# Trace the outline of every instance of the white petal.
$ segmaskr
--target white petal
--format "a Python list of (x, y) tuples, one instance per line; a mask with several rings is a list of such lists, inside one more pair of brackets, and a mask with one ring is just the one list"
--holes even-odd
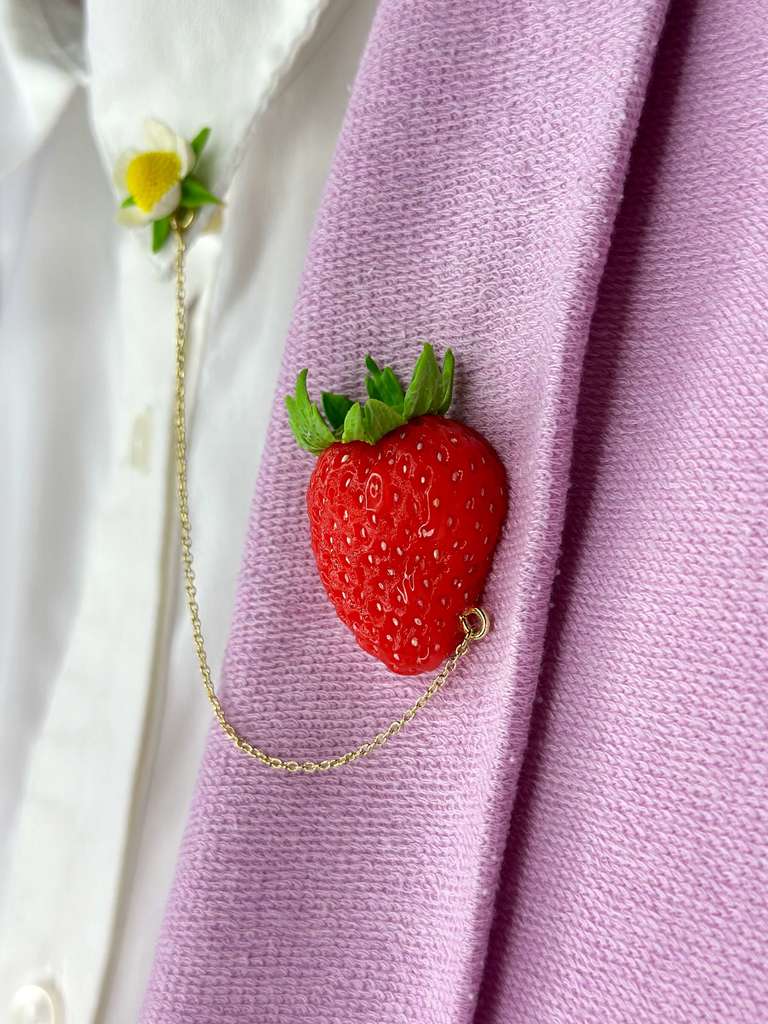
[(125, 177), (128, 166), (133, 159), (138, 155), (138, 151), (134, 149), (129, 149), (121, 153), (118, 157), (113, 170), (113, 180), (115, 185), (120, 192), (127, 192), (127, 187)]
[(146, 225), (150, 220), (150, 215), (136, 206), (119, 209), (116, 215), (116, 219), (119, 224), (129, 227), (140, 227)]
[(173, 213), (180, 203), (181, 195), (181, 185), (177, 183), (158, 201), (149, 213), (149, 219), (156, 220)]
[(174, 152), (176, 149), (176, 134), (163, 122), (153, 119), (146, 119), (144, 126), (144, 131), (146, 140), (150, 150), (167, 151)]
[(180, 136), (176, 136), (176, 143), (175, 150), (180, 160), (180, 178), (184, 178), (194, 165), (196, 157), (190, 144)]

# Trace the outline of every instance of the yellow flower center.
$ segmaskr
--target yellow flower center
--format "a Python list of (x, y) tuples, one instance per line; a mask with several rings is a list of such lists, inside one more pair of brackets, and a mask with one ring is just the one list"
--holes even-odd
[(167, 151), (152, 151), (139, 154), (128, 164), (125, 177), (128, 190), (138, 207), (145, 212), (150, 212), (159, 200), (179, 182), (182, 161), (176, 153)]

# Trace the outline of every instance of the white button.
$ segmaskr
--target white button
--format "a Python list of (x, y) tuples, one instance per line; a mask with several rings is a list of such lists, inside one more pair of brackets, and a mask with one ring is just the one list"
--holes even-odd
[(39, 984), (27, 984), (17, 990), (11, 1002), (9, 1024), (56, 1024), (57, 1019), (55, 994), (50, 988)]

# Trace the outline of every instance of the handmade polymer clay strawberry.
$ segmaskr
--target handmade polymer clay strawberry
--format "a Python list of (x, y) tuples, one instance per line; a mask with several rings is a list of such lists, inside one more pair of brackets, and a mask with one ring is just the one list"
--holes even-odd
[(478, 603), (507, 511), (507, 492), (504, 468), (490, 444), (470, 427), (444, 416), (452, 401), (454, 358), (449, 348), (440, 369), (431, 345), (424, 345), (405, 393), (391, 367), (380, 368), (369, 356), (366, 360), (368, 400), (363, 404), (334, 393), (321, 394), (325, 419), (307, 393), (307, 369), (299, 373), (294, 396), (285, 397), (291, 428), (300, 447), (319, 456), (306, 493), (311, 540), (321, 580), (341, 620), (352, 630), (360, 646), (399, 674), (412, 675), (436, 668), (452, 652), (463, 635), (459, 614)]

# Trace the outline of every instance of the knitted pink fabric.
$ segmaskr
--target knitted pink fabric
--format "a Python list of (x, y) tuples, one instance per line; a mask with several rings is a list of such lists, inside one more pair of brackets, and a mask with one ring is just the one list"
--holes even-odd
[(599, 297), (581, 381), (570, 495), (544, 663), (502, 874), (477, 1020), (485, 1024), (518, 1021), (744, 1022), (768, 1022), (768, 671), (767, 642), (768, 382), (766, 230), (768, 226), (768, 143), (754, 111), (768, 109), (767, 12), (735, 3), (708, 2), (674, 7), (661, 43)]
[[(460, 369), (456, 414), (488, 436), (507, 464), (512, 509), (485, 598), (496, 625), (437, 702), (381, 753), (351, 768), (321, 777), (281, 777), (244, 758), (214, 730), (203, 765), (143, 1016), (144, 1024), (217, 1024), (262, 1019), (273, 1024), (389, 1024), (712, 1021), (755, 1024), (768, 1016), (765, 974), (766, 733), (764, 688), (765, 534), (766, 359), (764, 341), (767, 139), (754, 114), (766, 101), (765, 31), (758, 5), (714, 0), (673, 7), (658, 59), (652, 64), (665, 6), (657, 0), (450, 3), (382, 1), (355, 89), (316, 230), (287, 348), (281, 394), (305, 364), (318, 384), (352, 388), (369, 349), (405, 371), (421, 338), (456, 348)], [(381, 728), (410, 701), (422, 684), (393, 677), (360, 651), (333, 614), (315, 573), (303, 501), (312, 462), (294, 446), (279, 403), (256, 491), (225, 670), (224, 703), (238, 728), (263, 747), (301, 758), (336, 754)], [(647, 96), (621, 210), (629, 150)], [(566, 504), (573, 441), (573, 488)]]

